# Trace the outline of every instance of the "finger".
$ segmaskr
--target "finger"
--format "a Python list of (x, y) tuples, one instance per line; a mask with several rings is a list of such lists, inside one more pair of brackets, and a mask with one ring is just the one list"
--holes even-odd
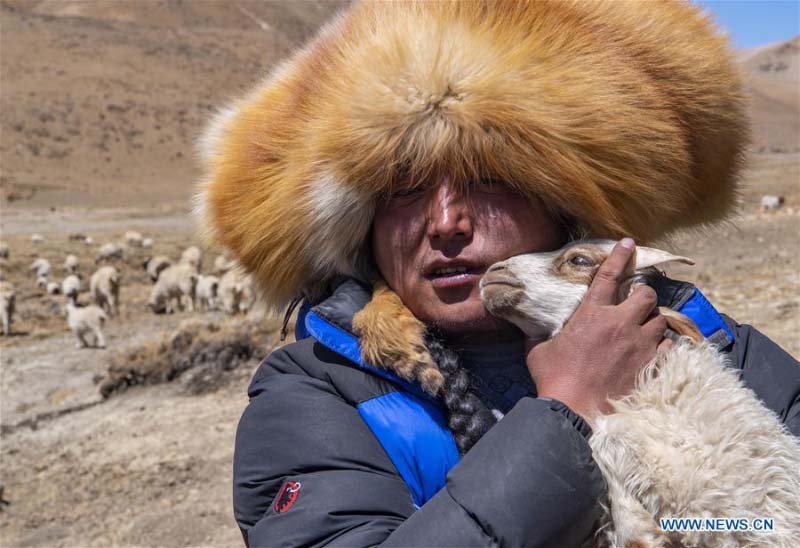
[(662, 315), (658, 315), (646, 321), (642, 327), (642, 331), (645, 336), (656, 344), (659, 344), (664, 337), (665, 331), (667, 327), (666, 319)]
[(615, 304), (620, 284), (625, 275), (626, 267), (632, 256), (636, 245), (631, 238), (625, 238), (616, 244), (609, 255), (602, 264), (595, 275), (587, 293), (587, 299), (594, 304), (603, 305)]
[(658, 298), (656, 292), (648, 286), (641, 285), (636, 287), (629, 297), (618, 306), (622, 313), (632, 318), (638, 325), (642, 325), (650, 319), (659, 315), (657, 310)]

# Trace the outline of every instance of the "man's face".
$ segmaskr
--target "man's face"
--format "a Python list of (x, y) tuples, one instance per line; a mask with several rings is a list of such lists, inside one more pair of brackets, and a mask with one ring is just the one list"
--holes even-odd
[(510, 324), (489, 314), (480, 300), (479, 280), (488, 267), (494, 263), (519, 254), (558, 249), (565, 239), (559, 226), (540, 203), (530, 201), (507, 187), (497, 183), (480, 183), (466, 193), (459, 192), (449, 181), (443, 180), (428, 188), (397, 193), (379, 206), (374, 219), (372, 238), (373, 253), (378, 267), (386, 281), (416, 317), (450, 335), (510, 332), (514, 329)]

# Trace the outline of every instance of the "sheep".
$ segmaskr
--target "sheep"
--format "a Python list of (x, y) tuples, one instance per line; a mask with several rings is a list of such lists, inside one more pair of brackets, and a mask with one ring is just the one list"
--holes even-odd
[(196, 292), (199, 308), (208, 311), (216, 309), (219, 283), (219, 279), (215, 276), (208, 276), (200, 275), (198, 280)]
[(13, 284), (4, 281), (0, 283), (0, 319), (2, 322), (2, 333), (6, 336), (11, 333), (11, 326), (15, 309), (15, 293)]
[(95, 260), (95, 265), (105, 261), (109, 261), (113, 259), (123, 259), (123, 247), (114, 243), (106, 243), (101, 246)]
[(84, 242), (86, 246), (90, 246), (93, 245), (94, 241), (92, 237), (91, 236), (87, 236), (84, 241)]
[(172, 264), (169, 258), (163, 255), (159, 255), (146, 259), (143, 263), (143, 267), (147, 273), (151, 281), (154, 283), (158, 280), (159, 275), (164, 269), (168, 268)]
[[(779, 420), (740, 379), (713, 345), (706, 341), (688, 317), (666, 308), (660, 309), (670, 329), (682, 336), (644, 368), (631, 395), (612, 402), (613, 412), (593, 418), (589, 444), (608, 485), (610, 502), (599, 530), (598, 545), (616, 547), (639, 546), (793, 546), (800, 536), (800, 442), (786, 430)], [(516, 256), (491, 266), (480, 281), (481, 298), (490, 312), (515, 324), (531, 339), (544, 340), (557, 334), (579, 305), (598, 267), (612, 249), (614, 241), (596, 240), (571, 243), (557, 251)], [(705, 517), (770, 518), (775, 519), (775, 531), (769, 534), (749, 531), (713, 532), (668, 532), (661, 530), (658, 519), (664, 517)], [(692, 264), (690, 260), (650, 248), (637, 247), (634, 264), (620, 295), (628, 295), (636, 278), (643, 279), (654, 270), (648, 267), (675, 261)]]
[(50, 262), (46, 259), (39, 257), (33, 261), (29, 267), (29, 271), (34, 271), (37, 277), (49, 277), (52, 273), (52, 268)]
[(236, 262), (228, 258), (225, 254), (220, 254), (222, 255), (217, 256), (214, 262), (213, 271), (213, 275), (221, 276), (236, 266)]
[(38, 245), (44, 242), (44, 237), (40, 234), (36, 233), (31, 236), (31, 240), (33, 244)]
[(194, 266), (190, 264), (177, 264), (169, 267), (161, 272), (156, 283), (152, 288), (148, 304), (152, 311), (156, 313), (165, 312), (169, 314), (174, 313), (173, 300), (177, 300), (177, 307), (182, 312), (184, 308), (184, 299), (186, 300), (190, 312), (194, 312), (198, 275)]
[(56, 282), (48, 282), (46, 285), (46, 292), (51, 295), (58, 295), (61, 291), (61, 285)]
[(218, 298), (221, 300), (222, 308), (227, 314), (234, 315), (238, 313), (247, 313), (251, 307), (255, 298), (250, 277), (242, 272), (239, 268), (234, 268), (223, 275), (219, 282), (218, 293)]
[(141, 233), (134, 231), (125, 231), (124, 238), (127, 245), (131, 247), (142, 247), (143, 241), (143, 237)]
[(142, 247), (146, 249), (149, 249), (153, 247), (154, 243), (153, 239), (149, 237), (142, 239)]
[(116, 316), (119, 312), (119, 299), (120, 275), (117, 269), (112, 266), (103, 266), (96, 271), (91, 277), (90, 282), (90, 294), (95, 304), (101, 307), (111, 316)]
[(772, 210), (780, 208), (785, 202), (785, 198), (783, 196), (769, 195), (764, 195), (761, 199), (761, 209), (764, 211)]
[[(99, 306), (91, 305), (80, 307), (70, 298), (66, 304), (66, 312), (68, 325), (78, 340), (76, 344), (76, 348), (87, 348), (91, 346), (99, 348), (106, 348), (106, 343), (102, 332), (102, 328), (107, 318), (106, 314)], [(94, 344), (90, 345), (86, 338), (87, 333), (92, 333), (94, 336)]]
[(37, 288), (46, 289), (49, 282), (49, 278), (46, 276), (37, 276), (36, 283)]
[(79, 261), (76, 255), (72, 254), (68, 254), (66, 257), (62, 267), (66, 273), (70, 274), (74, 274), (77, 272)]
[(68, 298), (76, 301), (81, 288), (81, 281), (78, 275), (72, 274), (65, 278), (62, 282), (61, 287), (61, 292), (64, 296)]
[(8, 259), (10, 254), (10, 250), (8, 244), (5, 242), (0, 242), (0, 258), (7, 259)]
[(197, 273), (200, 273), (202, 265), (202, 251), (196, 246), (191, 246), (185, 250), (182, 254), (180, 259), (179, 264), (189, 264), (194, 266)]

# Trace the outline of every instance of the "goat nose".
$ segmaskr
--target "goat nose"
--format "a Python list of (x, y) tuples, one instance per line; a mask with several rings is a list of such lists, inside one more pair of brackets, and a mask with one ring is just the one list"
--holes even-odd
[(502, 263), (498, 263), (493, 265), (486, 271), (489, 272), (493, 272), (505, 270), (507, 269), (506, 265)]

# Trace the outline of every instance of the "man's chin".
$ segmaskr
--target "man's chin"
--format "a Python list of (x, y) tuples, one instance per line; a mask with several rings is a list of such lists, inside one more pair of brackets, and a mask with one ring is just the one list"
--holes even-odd
[(477, 303), (465, 302), (454, 304), (447, 304), (437, 303), (438, 305), (424, 311), (419, 317), (423, 322), (445, 335), (450, 336), (501, 331), (507, 330), (510, 324), (504, 320), (493, 316), (484, 308), (482, 302), (478, 301)]

